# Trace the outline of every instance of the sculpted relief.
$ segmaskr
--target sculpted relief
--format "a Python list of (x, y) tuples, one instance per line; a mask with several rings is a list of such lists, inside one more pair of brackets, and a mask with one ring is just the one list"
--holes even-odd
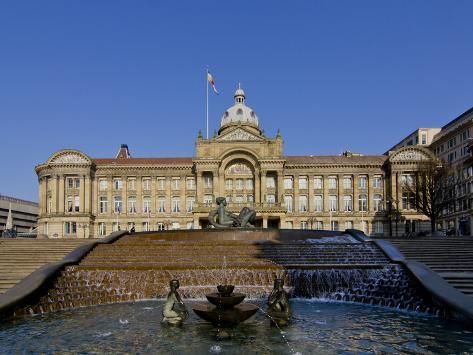
[(391, 160), (392, 161), (422, 161), (431, 160), (428, 156), (421, 152), (416, 150), (408, 150), (399, 153), (394, 156)]
[(51, 162), (51, 163), (58, 164), (86, 164), (90, 162), (83, 157), (77, 154), (67, 153), (54, 158)]
[(260, 138), (242, 129), (237, 129), (232, 132), (220, 138), (220, 140), (229, 141), (245, 140), (248, 141), (257, 141), (261, 140)]

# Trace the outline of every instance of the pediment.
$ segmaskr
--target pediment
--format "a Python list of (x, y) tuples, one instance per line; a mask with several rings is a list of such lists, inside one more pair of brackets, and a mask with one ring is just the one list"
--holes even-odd
[(223, 135), (218, 137), (217, 140), (220, 141), (262, 141), (263, 139), (261, 137), (251, 133), (241, 128), (236, 128), (236, 129)]
[(92, 164), (91, 160), (84, 154), (78, 151), (72, 150), (68, 150), (64, 151), (60, 151), (52, 155), (48, 161), (49, 164)]
[(423, 162), (431, 160), (435, 158), (428, 152), (424, 151), (424, 149), (416, 148), (403, 148), (398, 151), (393, 153), (389, 160), (392, 162)]

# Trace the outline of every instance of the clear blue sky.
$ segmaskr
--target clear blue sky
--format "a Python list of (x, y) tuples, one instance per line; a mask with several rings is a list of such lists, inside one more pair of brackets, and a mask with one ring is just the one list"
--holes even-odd
[(473, 0), (340, 1), (333, 0), (283, 1), (141, 1), (3, 0), (0, 4), (0, 123), (2, 150), (1, 158), (0, 193), (37, 201), (37, 181), (33, 166), (45, 161), (54, 151), (69, 147), (79, 149), (93, 157), (113, 157), (121, 143), (128, 143), (133, 156), (193, 156), (198, 129), (205, 131), (205, 66), (209, 65), (221, 94), (210, 98), (210, 130), (217, 128), (222, 112), (233, 103), (233, 93), (239, 80), (247, 93), (247, 104), (255, 110), (267, 135), (272, 136), (281, 128), (286, 155), (337, 154), (347, 149), (368, 154), (380, 154), (417, 127), (440, 127), (473, 105)]

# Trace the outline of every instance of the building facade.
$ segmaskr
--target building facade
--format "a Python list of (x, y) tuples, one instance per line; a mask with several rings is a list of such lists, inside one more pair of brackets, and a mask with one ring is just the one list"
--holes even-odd
[(37, 227), (38, 213), (38, 203), (3, 195), (0, 195), (0, 237), (2, 231), (6, 228), (8, 213), (11, 207), (13, 223), (13, 228), (19, 233), (26, 233)]
[(429, 149), (418, 146), (403, 147), (384, 155), (360, 155), (347, 152), (339, 156), (285, 156), (283, 146), (283, 139), (279, 132), (273, 137), (267, 137), (262, 130), (256, 113), (247, 105), (244, 91), (239, 88), (234, 94), (234, 104), (223, 113), (218, 133), (210, 139), (204, 139), (199, 132), (193, 157), (175, 158), (139, 158), (131, 157), (128, 147), (123, 144), (115, 158), (92, 158), (80, 151), (69, 149), (56, 152), (44, 163), (35, 167), (39, 180), (39, 232), (53, 238), (82, 238), (104, 236), (115, 230), (133, 228), (137, 231), (206, 228), (209, 211), (216, 208), (215, 199), (220, 196), (226, 197), (229, 209), (236, 213), (244, 206), (255, 208), (257, 215), (256, 226), (266, 228), (329, 229), (333, 230), (360, 229), (371, 235), (402, 235), (409, 231), (418, 231), (428, 225), (426, 217), (418, 213), (403, 193), (402, 184), (409, 180), (421, 164), (436, 158)]

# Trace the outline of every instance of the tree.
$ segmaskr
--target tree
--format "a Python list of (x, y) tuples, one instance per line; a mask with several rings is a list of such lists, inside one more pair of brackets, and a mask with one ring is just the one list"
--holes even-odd
[(403, 199), (407, 200), (406, 202), (413, 205), (417, 210), (421, 212), (430, 219), (431, 227), (431, 232), (434, 233), (436, 228), (436, 223), (440, 216), (444, 207), (444, 204), (447, 199), (447, 193), (449, 170), (447, 165), (439, 161), (432, 161), (423, 163), (412, 181), (406, 181), (403, 185)]

